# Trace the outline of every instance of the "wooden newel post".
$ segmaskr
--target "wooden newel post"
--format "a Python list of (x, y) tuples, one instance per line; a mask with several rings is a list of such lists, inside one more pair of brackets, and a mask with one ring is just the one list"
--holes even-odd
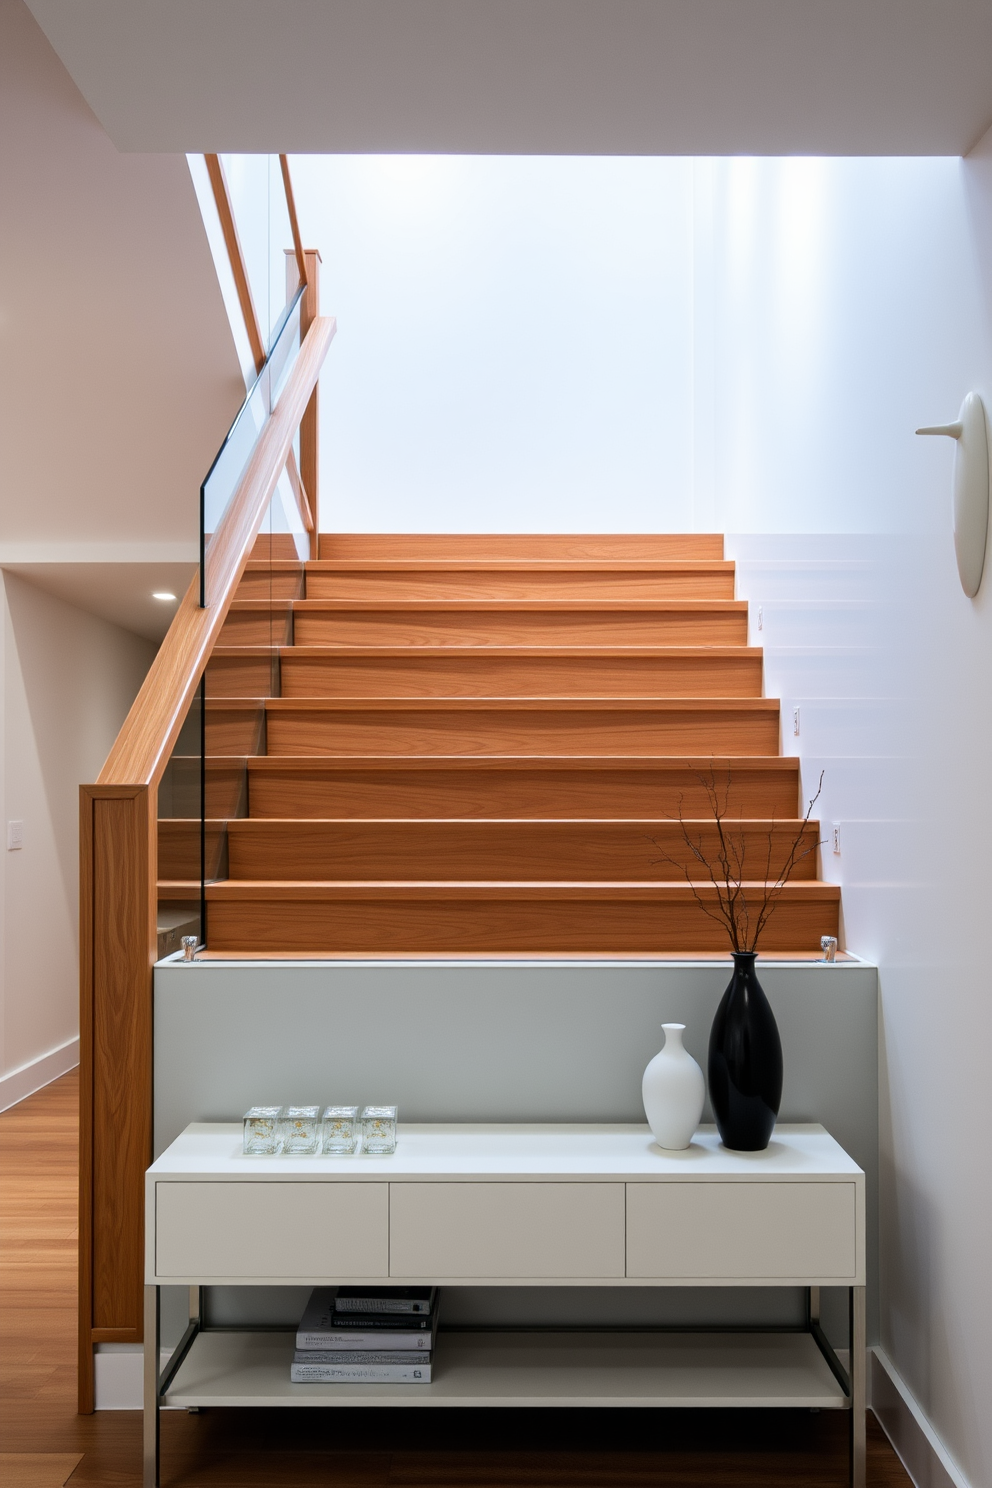
[(93, 1410), (94, 1344), (142, 1341), (144, 1172), (152, 1158), (152, 968), (156, 959), (157, 789), (146, 786), (83, 785), (80, 792), (80, 1083), (79, 1410)]

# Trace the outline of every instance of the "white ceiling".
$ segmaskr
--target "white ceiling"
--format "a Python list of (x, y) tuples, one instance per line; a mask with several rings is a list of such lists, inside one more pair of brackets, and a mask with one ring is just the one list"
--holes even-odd
[(694, 154), (962, 154), (992, 125), (992, 0), (277, 0), (28, 0), (32, 10), (115, 145), (126, 151), (208, 151)]

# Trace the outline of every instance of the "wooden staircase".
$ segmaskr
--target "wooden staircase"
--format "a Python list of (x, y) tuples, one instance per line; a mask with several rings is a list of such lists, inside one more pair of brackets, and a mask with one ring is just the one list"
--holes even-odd
[[(716, 848), (705, 780), (729, 787), (729, 814), (745, 820), (745, 876), (762, 879), (768, 858), (778, 866), (800, 827), (798, 761), (779, 755), (779, 702), (762, 696), (762, 652), (747, 646), (747, 605), (734, 599), (734, 565), (724, 560), (720, 536), (322, 536), (320, 560), (301, 565), (272, 546), (249, 564), (207, 671), (207, 846), (227, 875), (207, 887), (207, 951), (222, 955), (693, 955), (725, 951), (726, 936), (698, 905), (679, 865), (690, 860), (678, 813), (707, 849)], [(782, 895), (762, 947), (779, 953), (818, 954), (821, 934), (837, 934), (839, 889), (816, 880), (816, 853), (811, 851)], [(188, 839), (177, 822), (160, 823), (160, 873), (165, 896), (190, 877)]]

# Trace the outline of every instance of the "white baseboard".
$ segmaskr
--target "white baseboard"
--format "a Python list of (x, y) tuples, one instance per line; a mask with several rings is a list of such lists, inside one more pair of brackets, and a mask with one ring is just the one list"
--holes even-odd
[[(94, 1347), (94, 1410), (143, 1410), (143, 1369), (144, 1357), (142, 1344), (99, 1344)], [(160, 1350), (160, 1369), (164, 1369), (174, 1350), (170, 1347)]]
[(76, 1036), (57, 1048), (5, 1074), (0, 1077), (0, 1113), (10, 1108), (77, 1066), (79, 1062), (79, 1038)]
[(882, 1349), (876, 1347), (871, 1350), (870, 1398), (872, 1409), (917, 1488), (971, 1488), (971, 1484), (954, 1461), (910, 1390)]
[(96, 1410), (141, 1410), (143, 1405), (143, 1352), (141, 1344), (97, 1344), (94, 1359), (94, 1389)]

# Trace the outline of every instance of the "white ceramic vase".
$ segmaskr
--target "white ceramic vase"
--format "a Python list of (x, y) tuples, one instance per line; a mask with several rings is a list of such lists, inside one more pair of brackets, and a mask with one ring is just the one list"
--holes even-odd
[(705, 1080), (699, 1065), (683, 1047), (682, 1038), (685, 1025), (674, 1023), (662, 1024), (665, 1037), (665, 1045), (648, 1065), (642, 1079), (642, 1098), (647, 1119), (657, 1144), (663, 1149), (678, 1150), (687, 1148), (699, 1123), (705, 1099)]

